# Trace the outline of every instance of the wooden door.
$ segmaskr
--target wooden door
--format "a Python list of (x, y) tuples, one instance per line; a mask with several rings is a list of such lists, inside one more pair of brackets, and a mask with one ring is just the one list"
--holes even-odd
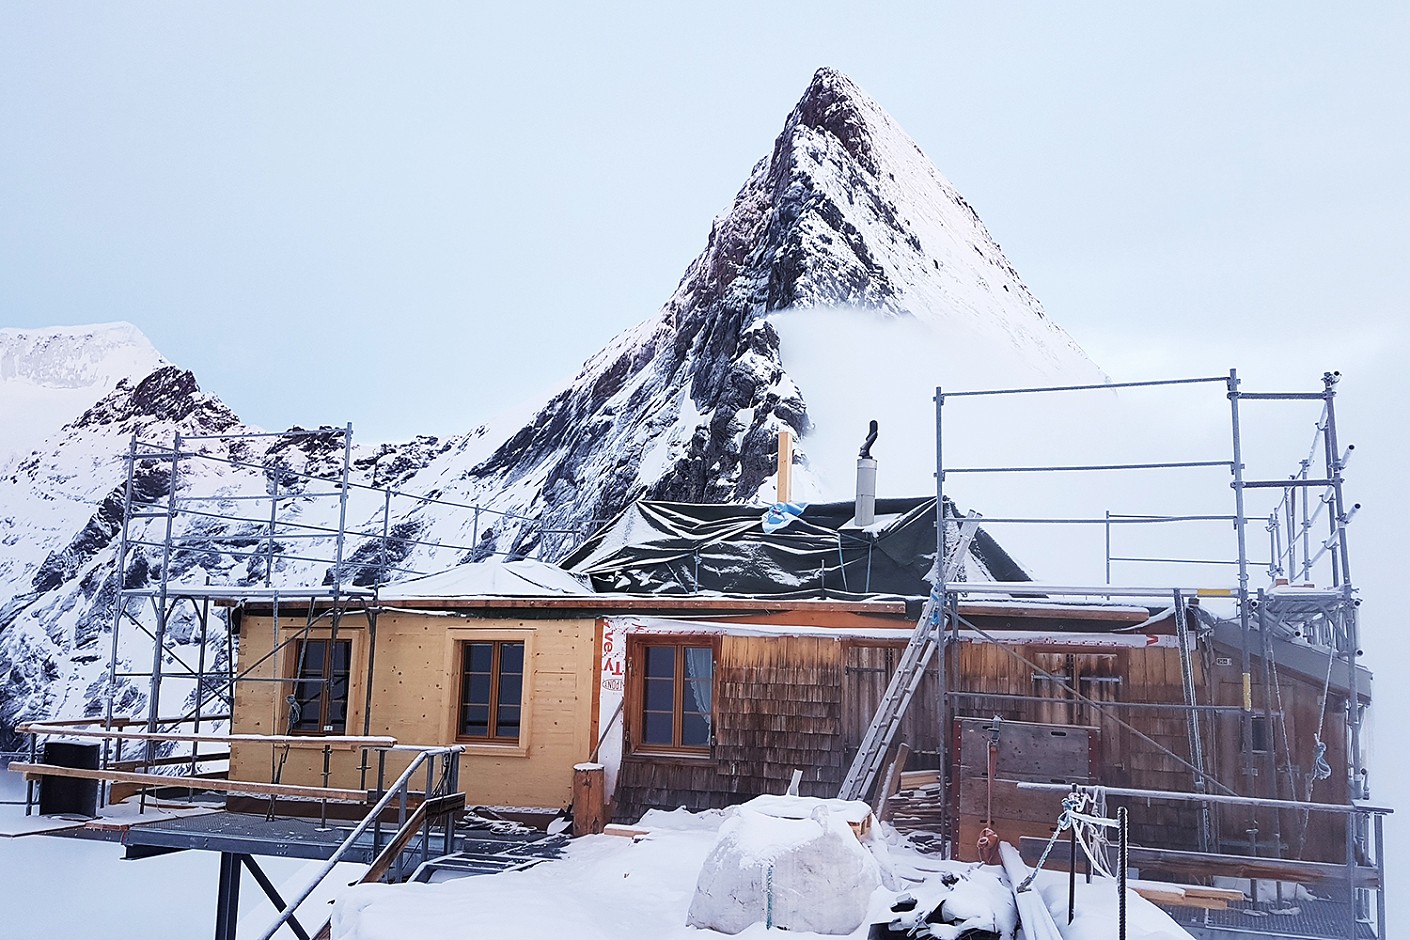
[[(863, 645), (849, 642), (844, 651), (843, 729), (847, 760), (849, 764), (861, 743), (904, 650), (900, 645)], [(894, 743), (907, 742), (912, 748), (906, 767), (913, 769), (938, 768), (940, 725), (939, 685), (936, 661), (932, 659), (907, 709)]]

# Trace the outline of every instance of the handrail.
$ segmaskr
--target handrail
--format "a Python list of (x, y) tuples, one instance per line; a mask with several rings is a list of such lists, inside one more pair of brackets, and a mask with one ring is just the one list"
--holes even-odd
[(53, 727), (45, 722), (29, 722), (17, 727), (16, 732), (69, 737), (167, 742), (242, 744), (268, 744), (296, 748), (356, 750), (366, 747), (379, 748), (397, 746), (397, 739), (389, 736), (305, 735), (219, 734), (187, 734), (172, 732), (133, 732), (100, 730), (76, 730), (71, 727)]
[[(115, 716), (111, 719), (105, 719), (101, 716), (66, 719), (45, 719), (41, 721), (26, 723), (30, 725), (42, 725), (48, 728), (71, 728), (103, 725), (118, 728), (130, 725), (148, 725), (149, 719), (142, 717)], [(195, 722), (193, 717), (179, 718), (159, 718), (155, 719), (158, 724), (178, 724)], [(201, 715), (201, 721), (228, 721), (232, 716), (228, 714)], [(23, 726), (16, 729), (18, 733), (23, 733)], [(64, 731), (65, 735), (76, 732)], [(46, 733), (61, 733), (55, 731)]]
[(340, 788), (313, 787), (293, 784), (271, 783), (178, 775), (132, 772), (113, 769), (84, 769), (43, 763), (11, 761), (8, 771), (24, 775), (27, 781), (51, 777), (91, 780), (109, 783), (135, 784), (141, 787), (160, 787), (288, 797), (337, 802), (362, 803), (366, 798), (366, 791)]
[(299, 906), (307, 899), (338, 863), (352, 848), (356, 841), (373, 823), (390, 804), (393, 798), (408, 791), (412, 775), (424, 764), (433, 758), (449, 754), (459, 755), (464, 749), (460, 745), (421, 750), (392, 785), (344, 840), (311, 880), (283, 909), (275, 921), (259, 936), (257, 940), (270, 940), (279, 929), (287, 923)]
[[(1121, 796), (1148, 799), (1218, 803), (1301, 811), (1315, 811), (1346, 814), (1363, 814), (1389, 815), (1394, 813), (1394, 808), (1373, 805), (1358, 801), (1342, 804), (1319, 803), (1278, 799), (1146, 789), (1099, 786), (1092, 786), (1110, 796)], [(1061, 784), (1021, 781), (1015, 785), (1019, 790), (1052, 791), (1068, 792), (1071, 788), (1069, 784)]]

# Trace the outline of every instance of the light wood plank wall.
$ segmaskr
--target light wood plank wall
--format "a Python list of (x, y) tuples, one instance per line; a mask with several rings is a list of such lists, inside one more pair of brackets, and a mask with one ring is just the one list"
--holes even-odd
[[(587, 760), (595, 743), (594, 676), (598, 622), (595, 618), (557, 619), (485, 618), (410, 613), (383, 613), (378, 616), (369, 734), (392, 735), (402, 744), (441, 745), (456, 743), (460, 643), (472, 640), (524, 640), (526, 647), (524, 729), (518, 745), (466, 743), (459, 779), (471, 805), (546, 808), (564, 807), (571, 801), (573, 764)], [(237, 683), (234, 728), (237, 733), (286, 734), (289, 709), (284, 701), (293, 684), (266, 680), (289, 677), (295, 668), (293, 643), (252, 670), (251, 681)], [(323, 755), (319, 750), (289, 750), (286, 757), (270, 745), (240, 745), (232, 748), (232, 778), (266, 781), (322, 785)], [(347, 731), (363, 733), (370, 640), (365, 617), (359, 613), (343, 617), (337, 636), (352, 642)], [(270, 616), (245, 616), (241, 625), (237, 668), (243, 669), (263, 658), (276, 643), (274, 621)], [(356, 788), (363, 785), (361, 753), (332, 754), (330, 786)], [(279, 642), (299, 634), (305, 625), (303, 615), (280, 617)], [(389, 781), (406, 766), (409, 756), (393, 752), (387, 759)], [(331, 630), (326, 617), (308, 636), (329, 639)], [(365, 787), (376, 786), (376, 754), (371, 754)]]

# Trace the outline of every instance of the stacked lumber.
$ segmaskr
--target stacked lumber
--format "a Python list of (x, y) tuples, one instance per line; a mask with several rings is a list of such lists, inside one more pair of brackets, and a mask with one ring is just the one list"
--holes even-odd
[(924, 849), (940, 844), (943, 832), (944, 796), (937, 770), (902, 772), (898, 791), (886, 801), (886, 820), (899, 831), (908, 836), (917, 847)]

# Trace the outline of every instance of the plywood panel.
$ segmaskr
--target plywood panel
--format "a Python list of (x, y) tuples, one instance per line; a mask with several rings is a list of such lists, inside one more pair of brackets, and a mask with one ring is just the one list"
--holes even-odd
[[(1078, 726), (1060, 726), (1018, 722), (1000, 722), (997, 776), (1013, 779), (1087, 780), (1094, 776), (1091, 760), (1093, 749), (1092, 741), (1098, 729)], [(982, 773), (987, 772), (991, 722), (972, 718), (958, 720), (960, 743), (960, 767)]]
[[(1017, 781), (996, 778), (992, 790), (992, 817), (1049, 824), (1055, 822), (1062, 810), (1063, 792), (1020, 790)], [(986, 778), (967, 776), (960, 781), (959, 811), (962, 820), (971, 817), (983, 821), (990, 819), (990, 789)]]
[[(455, 644), (474, 638), (525, 638), (530, 654), (524, 706), (526, 729), (519, 747), (473, 745), (462, 759), (462, 778), (471, 804), (552, 807), (566, 805), (571, 796), (572, 765), (586, 759), (591, 749), (590, 688), (580, 684), (578, 677), (594, 675), (595, 620), (589, 619), (533, 620), (512, 617), (468, 620), (399, 612), (378, 617), (372, 706), (368, 724), (371, 733), (392, 734), (404, 743), (435, 745), (454, 743), (459, 678)], [(281, 683), (262, 682), (237, 684), (234, 727), (245, 733), (277, 733), (285, 715)], [(338, 633), (355, 640), (349, 696), (349, 731), (362, 732), (369, 635), (359, 618)], [(242, 625), (239, 662), (250, 663), (263, 657), (273, 645), (273, 621), (267, 617), (247, 617)], [(267, 780), (279, 767), (268, 746), (240, 747), (232, 756), (232, 769), (260, 773)], [(315, 754), (286, 757), (280, 777), (286, 782), (322, 784), (322, 756)], [(359, 785), (363, 779), (361, 755), (333, 756), (330, 778), (336, 785)], [(253, 672), (262, 678), (275, 678), (286, 657), (275, 655)], [(302, 620), (280, 619), (280, 639), (292, 636), (303, 626)], [(369, 759), (368, 786), (375, 780), (376, 755)], [(388, 760), (389, 774), (403, 762), (400, 757)], [(310, 635), (325, 638), (330, 632), (323, 627)]]

